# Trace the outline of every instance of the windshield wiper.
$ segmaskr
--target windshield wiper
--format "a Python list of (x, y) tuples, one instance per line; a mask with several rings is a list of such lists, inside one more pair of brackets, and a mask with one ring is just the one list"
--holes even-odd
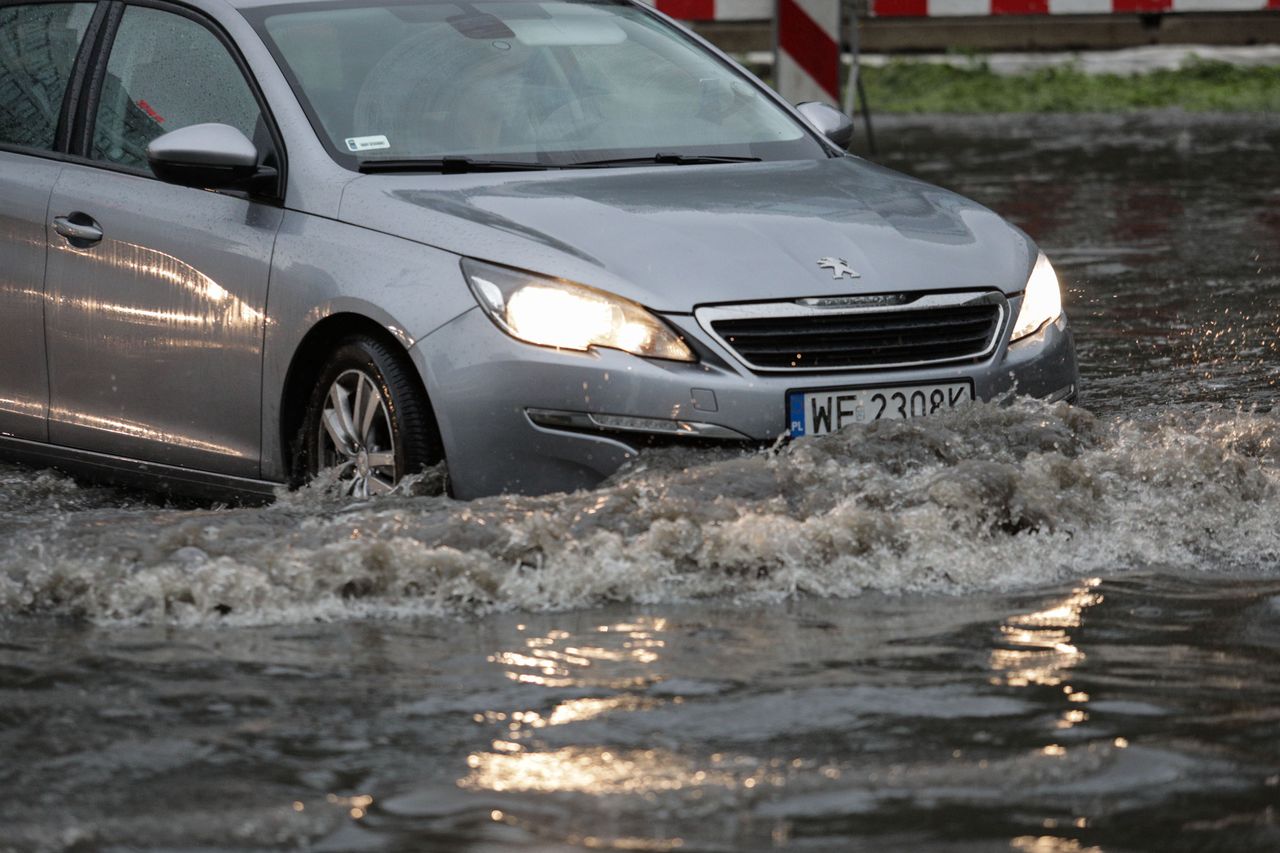
[(642, 157), (616, 158), (588, 161), (571, 164), (568, 168), (653, 163), (667, 165), (693, 165), (742, 162), (759, 162), (763, 158), (744, 156), (695, 155), (687, 155), (667, 153), (658, 153), (653, 155)]
[(545, 164), (526, 161), (512, 161), (470, 158), (463, 156), (417, 159), (370, 159), (359, 162), (358, 168), (361, 173), (427, 173), (456, 174), (482, 172), (539, 171), (553, 169), (587, 168), (636, 164), (691, 165), (748, 162), (759, 162), (762, 158), (752, 157), (658, 153), (650, 156), (606, 159), (565, 164)]
[(424, 172), (454, 174), (481, 172), (542, 171), (554, 167), (526, 161), (511, 161), (476, 159), (463, 156), (446, 156), (440, 158), (418, 159), (373, 159), (361, 161), (357, 167), (361, 173)]

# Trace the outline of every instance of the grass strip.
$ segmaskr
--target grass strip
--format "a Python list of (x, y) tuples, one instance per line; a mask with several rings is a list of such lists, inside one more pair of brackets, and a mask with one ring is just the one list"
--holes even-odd
[(898, 59), (882, 67), (865, 67), (862, 72), (873, 111), (883, 113), (1036, 113), (1123, 112), (1149, 109), (1180, 108), (1188, 111), (1243, 112), (1280, 112), (1280, 66), (1245, 67), (1223, 62), (1194, 59), (1178, 70), (1159, 70), (1138, 74), (1089, 74), (1073, 66), (1058, 66), (1010, 76), (995, 74), (981, 58), (977, 57), (963, 67)]

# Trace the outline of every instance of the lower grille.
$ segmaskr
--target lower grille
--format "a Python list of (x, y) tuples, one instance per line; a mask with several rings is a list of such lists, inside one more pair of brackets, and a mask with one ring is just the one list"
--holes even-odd
[(993, 350), (1002, 324), (1006, 304), (1001, 296), (988, 294), (926, 296), (904, 305), (850, 310), (785, 303), (700, 309), (698, 319), (751, 368), (768, 371), (812, 371), (916, 365), (981, 358)]

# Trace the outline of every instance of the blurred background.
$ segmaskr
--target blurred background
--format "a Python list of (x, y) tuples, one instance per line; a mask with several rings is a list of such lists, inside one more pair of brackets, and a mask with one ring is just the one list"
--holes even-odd
[(855, 100), (856, 82), (860, 77), (866, 104), (873, 114), (915, 113), (1110, 112), (1161, 109), (1265, 113), (1280, 110), (1280, 0), (842, 0), (656, 0), (657, 8), (688, 23), (794, 100), (838, 100), (850, 112), (864, 108), (862, 99)]

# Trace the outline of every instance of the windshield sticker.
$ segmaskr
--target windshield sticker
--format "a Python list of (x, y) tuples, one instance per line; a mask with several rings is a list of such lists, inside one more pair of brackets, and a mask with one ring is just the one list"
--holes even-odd
[(387, 149), (391, 147), (389, 141), (385, 135), (372, 135), (367, 136), (348, 138), (345, 141), (347, 147), (351, 152), (355, 153), (372, 150)]

